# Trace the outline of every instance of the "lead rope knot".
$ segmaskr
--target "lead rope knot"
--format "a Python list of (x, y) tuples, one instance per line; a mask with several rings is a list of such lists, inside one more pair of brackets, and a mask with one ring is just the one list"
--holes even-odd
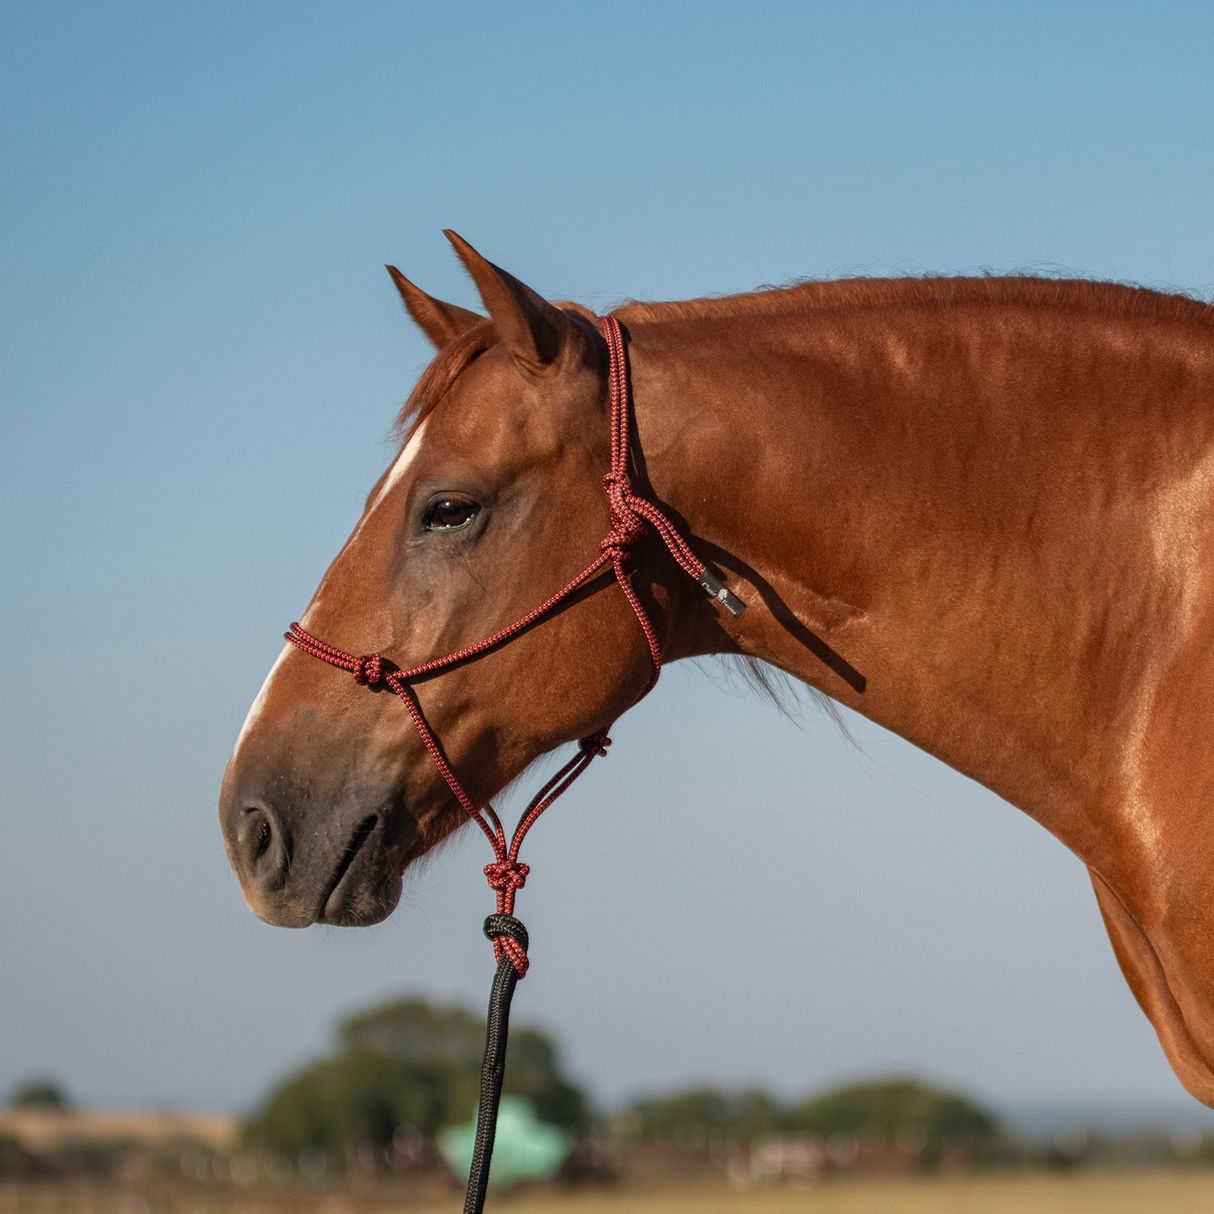
[(488, 916), (485, 920), (483, 927), (484, 934), (493, 942), (495, 955), (500, 963), (503, 953), (508, 956), (519, 978), (524, 977), (529, 967), (529, 960), (527, 954), (529, 939), (525, 926), (511, 914), (499, 913)]
[(355, 682), (361, 685), (373, 686), (384, 680), (386, 673), (385, 660), (378, 654), (371, 654), (358, 657), (353, 672)]

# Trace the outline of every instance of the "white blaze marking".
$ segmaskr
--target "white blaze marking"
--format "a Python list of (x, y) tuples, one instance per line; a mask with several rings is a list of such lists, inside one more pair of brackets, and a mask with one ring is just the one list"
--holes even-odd
[(238, 752), (247, 735), (256, 723), (263, 710), (271, 682), (288, 655), (294, 647), (288, 642), (278, 657), (267, 676), (247, 715), (235, 745), (234, 754)]
[[(347, 547), (356, 537), (364, 524), (373, 512), (384, 501), (395, 485), (407, 472), (418, 454), (426, 425), (425, 420), (417, 428), (395, 461), (376, 501), (366, 512), (347, 543)], [(295, 647), (287, 642), (268, 674), (248, 713), (239, 735), (233, 753), (237, 752), (262, 714), (271, 683), (287, 656)], [(308, 614), (314, 611), (319, 601), (319, 595), (313, 601), (303, 619), (306, 623)]]
[(377, 505), (390, 493), (396, 483), (401, 479), (411, 466), (418, 453), (425, 429), (429, 419), (428, 418), (418, 426), (396, 460), (382, 489)]
[[(368, 505), (358, 523), (342, 548), (343, 554), (356, 542), (364, 526), (410, 468), (418, 453), (428, 419), (425, 420), (417, 428), (395, 461), (376, 499)], [(309, 627), (308, 620), (320, 605), (324, 588), (329, 576), (327, 572), (300, 622), (305, 628)]]

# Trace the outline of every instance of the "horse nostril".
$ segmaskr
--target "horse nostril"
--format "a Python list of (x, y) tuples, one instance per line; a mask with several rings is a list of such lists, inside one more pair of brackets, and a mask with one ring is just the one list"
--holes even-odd
[(253, 848), (253, 862), (255, 866), (268, 849), (272, 840), (272, 831), (268, 822), (263, 818), (260, 823), (260, 827)]
[(270, 814), (260, 806), (247, 806), (244, 810), (238, 831), (237, 846), (247, 875), (260, 883), (272, 881), (282, 867), (282, 849), (275, 826)]

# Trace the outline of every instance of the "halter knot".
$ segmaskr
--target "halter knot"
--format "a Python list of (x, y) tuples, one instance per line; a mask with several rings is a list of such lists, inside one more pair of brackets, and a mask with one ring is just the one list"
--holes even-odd
[(648, 523), (632, 506), (629, 500), (631, 494), (626, 474), (612, 472), (603, 477), (603, 481), (609, 500), (609, 515), (613, 530), (601, 541), (600, 548), (602, 552), (613, 556), (626, 554), (648, 531)]
[(598, 757), (607, 757), (607, 749), (612, 743), (608, 729), (604, 728), (579, 740), (579, 748), (583, 754)]
[(353, 672), (356, 683), (363, 685), (374, 686), (384, 679), (386, 673), (385, 660), (378, 654), (360, 656), (356, 660), (356, 665)]
[(489, 886), (498, 892), (511, 894), (524, 886), (530, 869), (528, 864), (507, 859), (503, 861), (486, 865), (484, 870)]

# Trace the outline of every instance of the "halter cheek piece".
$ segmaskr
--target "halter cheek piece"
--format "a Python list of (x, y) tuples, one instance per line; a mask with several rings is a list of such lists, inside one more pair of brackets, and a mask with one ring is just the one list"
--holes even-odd
[(353, 674), (356, 682), (371, 687), (383, 683), (401, 698), (438, 770), (465, 811), (480, 827), (494, 850), (495, 862), (485, 866), (486, 879), (497, 895), (497, 913), (486, 918), (483, 931), (493, 943), (498, 966), (491, 995), (476, 1140), (464, 1214), (474, 1214), (483, 1208), (504, 1068), (510, 1003), (517, 980), (525, 975), (529, 966), (527, 929), (513, 915), (516, 891), (524, 886), (530, 867), (517, 859), (522, 841), (536, 820), (611, 743), (608, 727), (580, 740), (578, 753), (540, 789), (520, 818), (508, 845), (500, 819), (490, 804), (478, 809), (464, 790), (424, 718), (409, 681), (468, 661), (511, 639), (548, 613), (610, 564), (644, 634), (651, 655), (651, 677), (638, 700), (648, 694), (659, 678), (661, 659), (657, 637), (624, 568), (625, 558), (652, 525), (680, 567), (732, 615), (740, 618), (746, 607), (700, 562), (659, 507), (633, 493), (626, 468), (632, 419), (626, 352), (619, 322), (611, 315), (600, 319), (610, 356), (609, 387), (611, 402), (611, 468), (603, 480), (610, 504), (611, 531), (602, 541), (595, 561), (548, 600), (516, 622), (464, 650), (402, 670), (378, 654), (355, 656), (329, 645), (292, 623), (285, 639), (307, 653)]

